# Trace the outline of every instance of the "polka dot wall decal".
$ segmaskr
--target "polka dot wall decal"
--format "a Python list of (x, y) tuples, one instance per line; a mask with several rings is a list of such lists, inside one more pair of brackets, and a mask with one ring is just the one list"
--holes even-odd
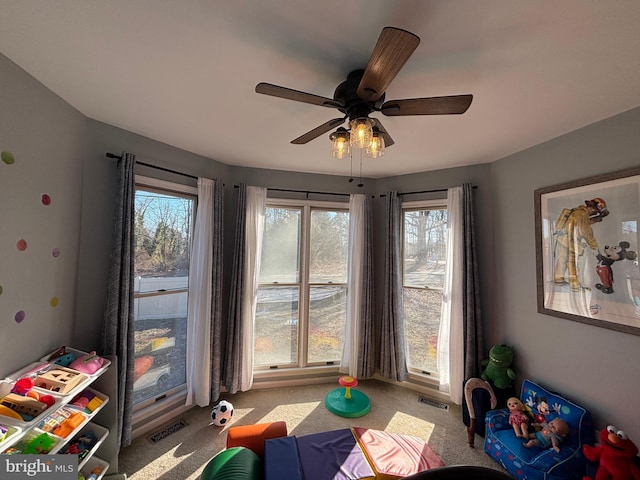
[(59, 257), (60, 253), (60, 249), (56, 247), (52, 251), (52, 256), (56, 258)]
[(3, 151), (0, 153), (0, 157), (5, 164), (10, 165), (14, 163), (15, 161), (13, 154), (9, 151)]
[(16, 312), (15, 317), (15, 319), (16, 323), (20, 323), (24, 320), (26, 316), (25, 312), (21, 310), (21, 311)]
[(22, 239), (21, 239), (17, 242), (16, 246), (19, 251), (23, 251), (26, 250), (27, 246), (27, 244), (26, 240)]
[(52, 297), (49, 303), (51, 307), (57, 307), (59, 303), (59, 299), (56, 297)]
[(41, 200), (43, 205), (47, 206), (50, 205), (51, 201), (51, 199), (49, 195), (45, 194), (43, 194)]

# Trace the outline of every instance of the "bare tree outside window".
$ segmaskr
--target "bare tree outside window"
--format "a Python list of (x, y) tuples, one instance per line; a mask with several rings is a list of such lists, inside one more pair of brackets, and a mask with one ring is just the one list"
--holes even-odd
[(135, 254), (134, 332), (135, 346), (135, 360), (134, 405), (140, 405), (186, 383), (186, 343), (188, 288), (191, 237), (196, 197), (138, 187), (136, 191), (134, 218)]
[(268, 206), (266, 210), (255, 327), (254, 358), (257, 366), (267, 367), (278, 366), (300, 367), (338, 361), (341, 356), (346, 318), (346, 295), (349, 219), (347, 208), (340, 210), (308, 206)]
[(437, 345), (442, 305), (442, 294), (446, 264), (447, 228), (447, 210), (442, 208), (418, 208), (403, 210), (403, 296), (405, 319), (405, 338), (407, 349), (408, 368), (437, 376)]

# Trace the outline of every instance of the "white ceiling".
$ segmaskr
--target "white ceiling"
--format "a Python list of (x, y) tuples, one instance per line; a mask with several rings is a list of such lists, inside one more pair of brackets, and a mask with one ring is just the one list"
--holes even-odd
[(422, 38), (419, 47), (386, 91), (386, 100), (473, 93), (473, 103), (464, 115), (389, 117), (374, 112), (396, 142), (381, 159), (364, 159), (363, 176), (380, 177), (489, 162), (640, 105), (640, 2), (636, 0), (550, 0), (524, 1), (502, 0), (316, 0), (0, 0), (0, 51), (83, 114), (98, 120), (231, 165), (342, 175), (349, 175), (349, 162), (330, 158), (328, 134), (303, 145), (291, 145), (290, 140), (341, 114), (331, 109), (254, 93), (256, 83), (267, 82), (330, 98), (349, 72), (365, 66), (382, 28), (388, 25), (407, 29)]

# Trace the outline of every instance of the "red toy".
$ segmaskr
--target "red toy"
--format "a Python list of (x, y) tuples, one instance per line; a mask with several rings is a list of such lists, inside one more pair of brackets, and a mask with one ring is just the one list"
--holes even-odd
[[(620, 430), (613, 426), (609, 426), (600, 432), (600, 445), (596, 446), (584, 445), (583, 452), (588, 459), (595, 462), (600, 462), (594, 480), (640, 480), (640, 468), (633, 462), (633, 458), (638, 454), (638, 447), (628, 437), (624, 431)], [(582, 480), (591, 480), (589, 476)]]
[(33, 379), (26, 377), (28, 378), (22, 378), (16, 381), (12, 389), (11, 388), (11, 393), (15, 393), (15, 394), (23, 396), (27, 396), (30, 391), (35, 385)]

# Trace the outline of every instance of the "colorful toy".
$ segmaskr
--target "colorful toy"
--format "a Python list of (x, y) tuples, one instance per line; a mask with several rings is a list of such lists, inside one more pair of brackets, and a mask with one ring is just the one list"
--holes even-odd
[(21, 416), (21, 420), (29, 421), (43, 412), (48, 408), (47, 404), (35, 399), (34, 398), (10, 393), (1, 399), (0, 401), (2, 405), (16, 411)]
[[(81, 409), (86, 410), (89, 404), (97, 395), (90, 390), (84, 390), (73, 398), (69, 405), (69, 406)], [(89, 409), (88, 412), (92, 412)]]
[(38, 399), (41, 402), (46, 404), (48, 408), (54, 405), (56, 401), (54, 397), (52, 395), (48, 394), (39, 394)]
[(86, 410), (87, 407), (90, 401), (89, 397), (83, 396), (79, 396), (81, 397), (76, 397), (69, 405), (69, 406), (77, 408), (84, 410)]
[(88, 354), (80, 357), (74, 360), (68, 367), (72, 369), (86, 374), (93, 374), (101, 368), (104, 364), (105, 360), (101, 357), (97, 355), (95, 351), (93, 351)]
[(507, 401), (507, 406), (510, 412), (509, 419), (509, 424), (512, 425), (514, 432), (517, 438), (528, 438), (529, 418), (527, 414), (527, 409), (523, 403), (516, 397), (510, 397)]
[(552, 447), (556, 452), (560, 452), (560, 445), (569, 433), (569, 426), (565, 421), (557, 417), (549, 422), (540, 424), (535, 423), (532, 425), (541, 427), (541, 430), (534, 433), (529, 434), (530, 440), (523, 444), (527, 448), (534, 446), (542, 448), (547, 448)]
[(492, 382), (496, 387), (501, 389), (508, 388), (516, 377), (515, 372), (510, 367), (513, 360), (513, 352), (511, 348), (504, 344), (493, 346), (490, 350), (488, 359), (482, 361), (481, 365), (485, 367), (480, 377), (484, 380)]
[(351, 387), (354, 387), (358, 385), (358, 382), (356, 378), (351, 376), (344, 376), (339, 379), (339, 383), (340, 385), (345, 387), (345, 398), (350, 400), (351, 396)]
[(28, 378), (22, 378), (16, 381), (14, 385), (11, 390), (11, 394), (12, 393), (19, 395), (26, 396), (31, 390), (35, 385), (33, 379), (26, 377)]
[(18, 412), (7, 406), (0, 404), (0, 415), (1, 415), (18, 420), (22, 421), (24, 420), (23, 418)]
[(615, 262), (627, 259), (634, 260), (638, 257), (635, 251), (626, 250), (630, 247), (629, 241), (621, 241), (618, 245), (614, 246), (605, 245), (604, 249), (604, 254), (599, 251), (596, 256), (598, 263), (596, 266), (596, 271), (602, 283), (596, 283), (596, 288), (606, 294), (610, 294), (614, 292), (613, 287), (614, 280), (612, 266)]
[(67, 445), (64, 448), (61, 452), (63, 454), (72, 454), (77, 455), (79, 460), (81, 460), (85, 458), (98, 441), (97, 436), (92, 431), (88, 431), (75, 438)]
[(57, 350), (48, 357), (48, 361), (52, 361), (57, 365), (68, 367), (75, 359), (75, 355), (71, 352), (67, 351), (66, 347), (62, 346), (61, 348)]
[[(583, 453), (589, 460), (599, 463), (594, 480), (602, 480), (606, 479), (615, 480), (640, 480), (640, 468), (634, 463), (633, 459), (638, 453), (638, 448), (633, 441), (630, 440), (625, 432), (611, 425), (599, 432), (600, 445), (596, 446), (586, 445), (583, 446)], [(584, 480), (590, 480), (590, 477), (584, 477)]]
[(11, 390), (11, 393), (0, 399), (1, 404), (19, 413), (22, 420), (29, 420), (38, 415), (54, 404), (56, 400), (52, 395), (46, 394), (41, 394), (34, 389), (35, 381), (30, 377), (23, 377), (16, 381)]
[(225, 400), (221, 400), (218, 404), (214, 406), (211, 413), (211, 417), (214, 425), (219, 426), (223, 426), (227, 424), (231, 419), (234, 413), (234, 409), (232, 404)]
[(93, 412), (101, 406), (103, 402), (103, 400), (97, 396), (94, 396), (91, 400), (87, 405), (86, 409), (90, 411), (91, 412)]
[(104, 400), (99, 397), (93, 392), (89, 390), (85, 390), (73, 398), (73, 399), (69, 404), (69, 406), (83, 410), (87, 413), (92, 413), (102, 405), (103, 401)]
[(23, 454), (45, 454), (49, 452), (55, 444), (55, 440), (48, 433), (43, 433), (33, 438), (27, 443), (22, 451)]
[(332, 413), (336, 415), (348, 418), (356, 418), (367, 414), (370, 410), (371, 405), (368, 396), (364, 393), (358, 390), (351, 390), (358, 385), (358, 380), (354, 377), (350, 375), (346, 375), (339, 378), (338, 382), (341, 387), (333, 390), (328, 393), (325, 398), (325, 407)]
[(86, 379), (84, 375), (62, 367), (60, 368), (52, 369), (37, 376), (35, 380), (35, 384), (37, 387), (61, 393), (68, 393), (80, 383)]
[(38, 427), (45, 432), (52, 433), (68, 416), (66, 408), (60, 408), (55, 412), (47, 417), (39, 423)]
[(65, 419), (54, 429), (52, 433), (60, 437), (65, 438), (75, 430), (83, 423), (86, 418), (82, 413), (78, 412), (73, 412), (69, 417)]
[[(37, 402), (44, 403), (46, 406), (45, 410), (55, 403), (56, 403), (56, 399), (51, 395), (45, 394), (41, 394), (34, 390), (35, 383), (31, 377), (24, 377), (15, 382), (11, 391), (12, 394), (30, 398)], [(25, 402), (29, 402), (29, 400), (25, 400)], [(9, 406), (7, 402), (5, 405)]]
[(85, 480), (93, 480), (97, 479), (98, 475), (100, 475), (102, 472), (103, 468), (101, 466), (97, 466), (93, 468), (89, 476), (85, 478), (87, 479)]

